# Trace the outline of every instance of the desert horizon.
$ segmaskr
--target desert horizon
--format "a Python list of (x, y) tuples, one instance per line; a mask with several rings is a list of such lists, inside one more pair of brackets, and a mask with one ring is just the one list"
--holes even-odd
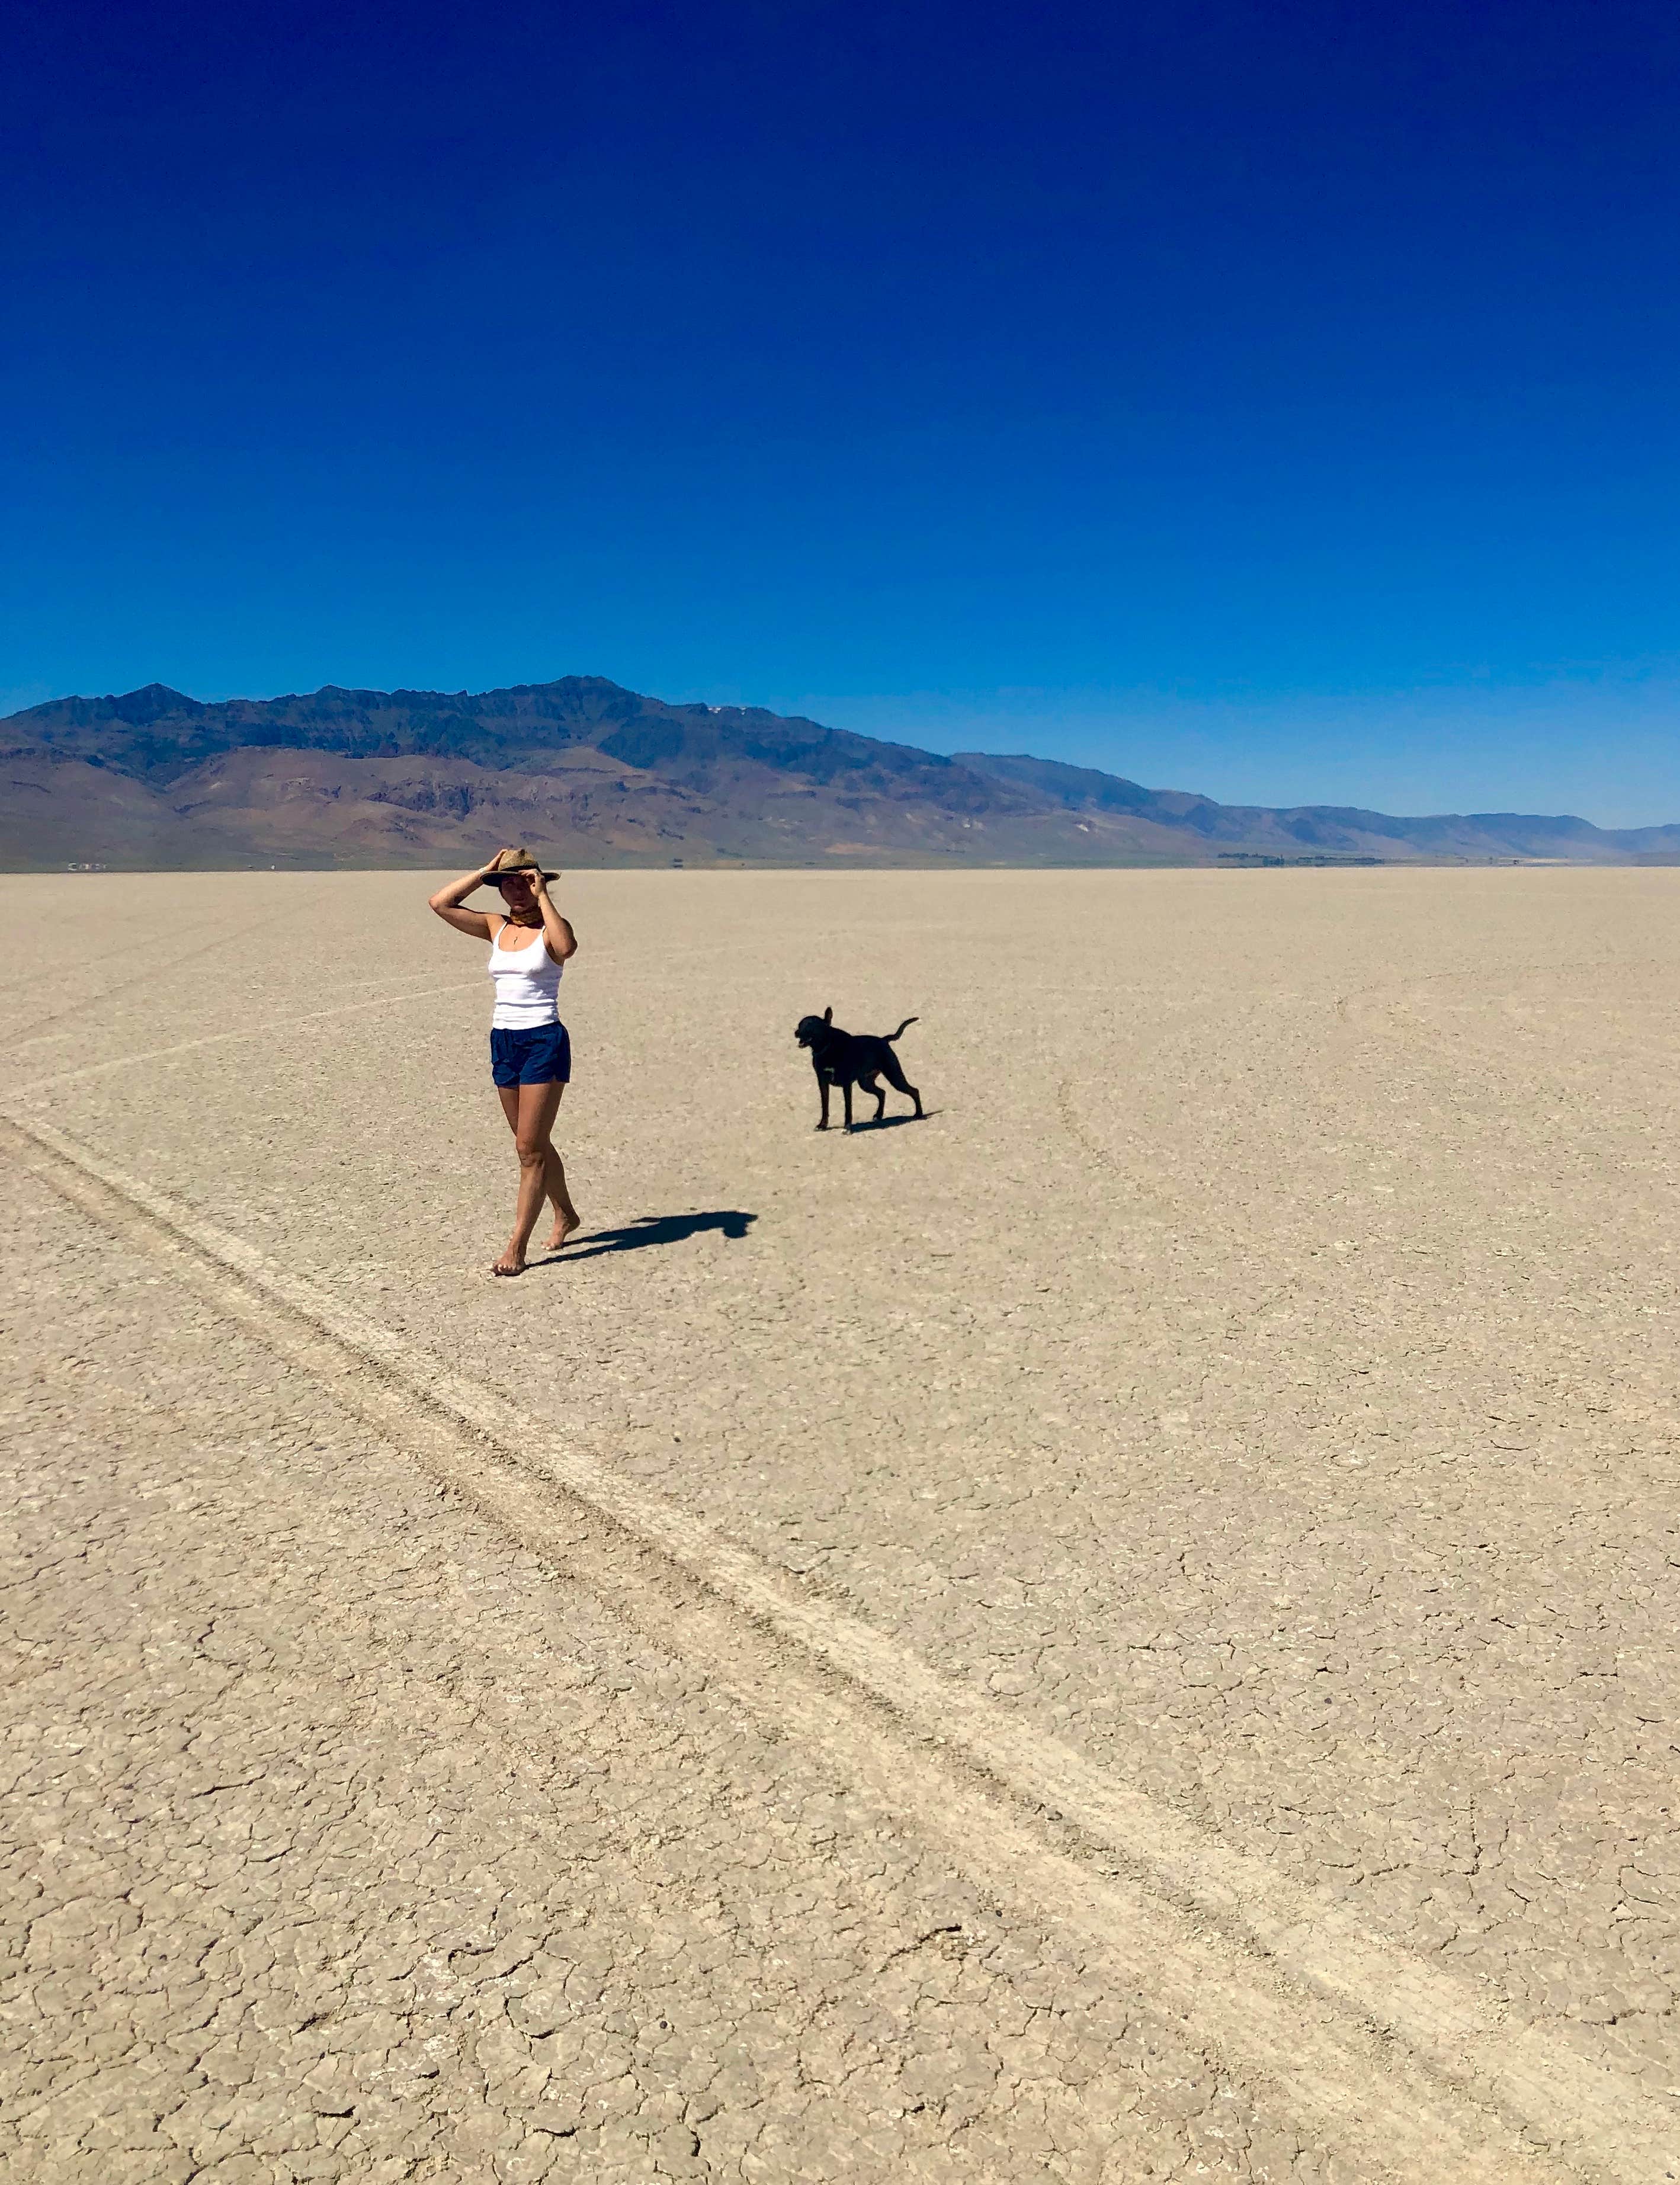
[(732, 869), (1164, 869), (1215, 865), (1579, 863), (1643, 866), (1680, 863), (1680, 823), (1604, 829), (1571, 814), (1493, 810), (1403, 817), (1348, 804), (1240, 805), (1027, 753), (940, 752), (751, 707), (651, 698), (594, 674), (476, 692), (324, 687), (272, 699), (200, 701), (156, 682), (120, 695), (54, 699), (0, 719), (0, 869), (37, 871), (91, 864), (114, 869), (404, 869), (450, 852), (468, 819), (478, 839), (543, 841), (570, 865), (640, 870), (674, 863)]

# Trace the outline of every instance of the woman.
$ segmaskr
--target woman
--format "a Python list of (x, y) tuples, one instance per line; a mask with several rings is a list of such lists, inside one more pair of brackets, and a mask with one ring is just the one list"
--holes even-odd
[[(504, 848), (486, 867), (466, 875), (429, 897), (432, 910), (456, 930), (491, 944), (488, 967), (496, 997), (490, 1037), (492, 1075), (518, 1150), (520, 1180), (513, 1232), (492, 1271), (497, 1277), (516, 1277), (525, 1271), (527, 1248), (546, 1197), (553, 1201), (555, 1220), (547, 1249), (557, 1251), (580, 1224), (551, 1134), (570, 1071), (570, 1037), (557, 1014), (557, 992), (564, 964), (578, 946), (572, 928), (550, 902), (547, 883), (559, 875), (544, 872), (524, 848)], [(494, 881), (505, 908), (506, 917), (465, 909), (462, 902), (486, 881)]]

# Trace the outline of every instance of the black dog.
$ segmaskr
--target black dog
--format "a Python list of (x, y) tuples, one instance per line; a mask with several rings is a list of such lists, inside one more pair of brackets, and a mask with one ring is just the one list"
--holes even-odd
[(919, 1091), (907, 1081), (891, 1046), (918, 1018), (906, 1019), (895, 1033), (885, 1037), (851, 1035), (832, 1025), (832, 1007), (821, 1016), (807, 1015), (799, 1021), (795, 1035), (798, 1044), (809, 1049), (820, 1089), (821, 1118), (817, 1129), (828, 1129), (830, 1087), (838, 1084), (842, 1088), (846, 1131), (852, 1131), (852, 1092), (854, 1083), (877, 1098), (877, 1121), (884, 1115), (886, 1093), (877, 1081), (877, 1072), (885, 1076), (890, 1085), (912, 1098), (917, 1119), (924, 1116)]

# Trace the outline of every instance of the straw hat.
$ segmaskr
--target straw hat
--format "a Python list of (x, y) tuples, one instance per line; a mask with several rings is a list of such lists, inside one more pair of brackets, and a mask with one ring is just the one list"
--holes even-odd
[(500, 875), (518, 872), (540, 873), (544, 880), (552, 880), (559, 877), (558, 872), (541, 869), (539, 863), (524, 847), (502, 851), (485, 870), (484, 879), (493, 886)]

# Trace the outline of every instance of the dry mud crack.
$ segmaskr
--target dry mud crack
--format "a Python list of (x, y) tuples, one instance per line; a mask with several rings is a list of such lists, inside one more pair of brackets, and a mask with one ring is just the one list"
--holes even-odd
[[(740, 1697), (756, 1718), (947, 1857), (989, 1903), (1077, 1938), (1089, 1973), (1213, 2058), (1350, 2177), (1461, 2182), (1581, 2175), (1608, 2180), (1662, 2180), (1676, 2169), (1674, 2110), (1539, 2026), (1513, 2026), (1480, 1982), (1365, 1931), (1339, 1906), (1219, 1842), (1066, 1747), (936, 1673), (868, 1623), (812, 1595), (667, 1498), (604, 1467), (506, 1400), (42, 1120), (20, 1115), (3, 1124), (4, 1148), (14, 1162), (321, 1388), (524, 1549), (568, 1573), (689, 1672)], [(679, 2123), (668, 2150), (678, 2166), (692, 2159)], [(316, 2090), (321, 2114), (333, 2114), (331, 2070)], [(935, 1925), (913, 1947), (937, 1946)]]

